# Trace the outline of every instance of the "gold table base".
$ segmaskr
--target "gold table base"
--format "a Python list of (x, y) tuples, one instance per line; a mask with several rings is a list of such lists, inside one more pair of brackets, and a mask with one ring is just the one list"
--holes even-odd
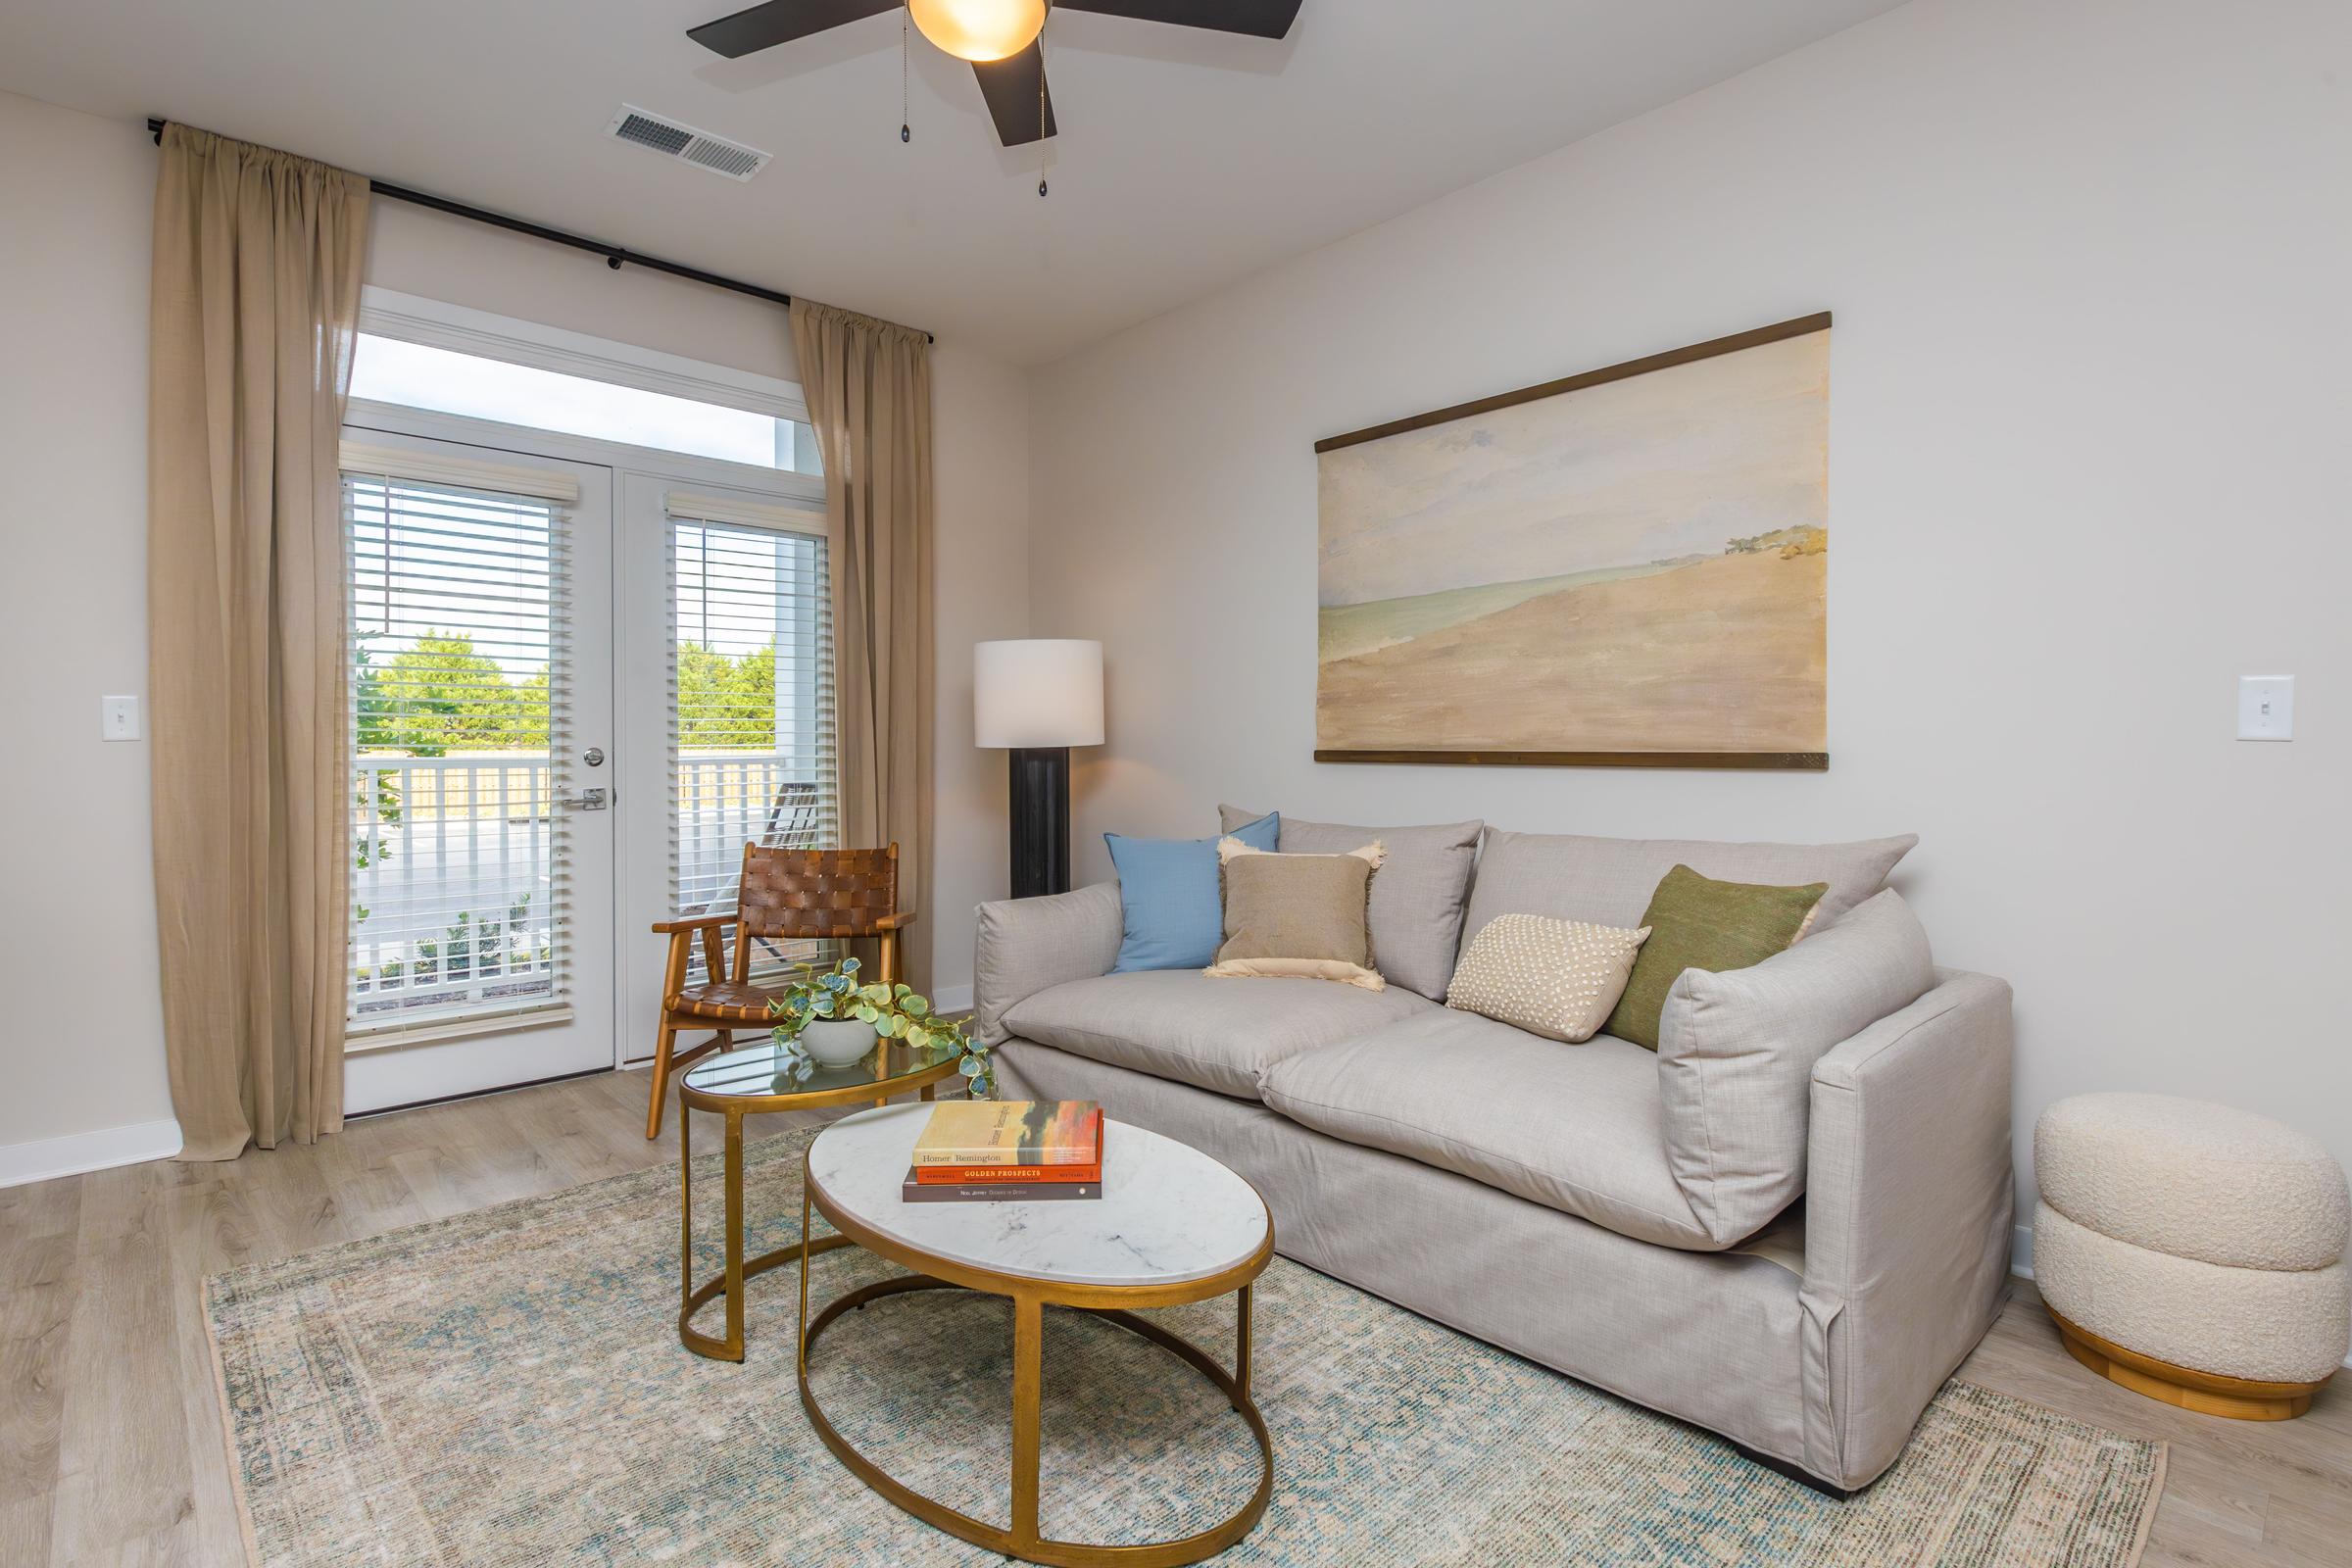
[[(886, 1104), (889, 1096), (914, 1090), (925, 1102), (933, 1100), (935, 1084), (956, 1075), (955, 1057), (919, 1069), (851, 1087), (761, 1095), (712, 1094), (695, 1090), (689, 1074), (678, 1087), (681, 1228), (681, 1306), (677, 1321), (680, 1340), (687, 1348), (706, 1357), (739, 1363), (746, 1357), (745, 1288), (747, 1280), (801, 1257), (799, 1242), (746, 1261), (744, 1257), (744, 1120), (750, 1114), (859, 1103)], [(723, 1197), (725, 1264), (721, 1275), (698, 1285), (694, 1277), (692, 1112), (699, 1109), (721, 1115), (724, 1120)], [(724, 1336), (710, 1336), (692, 1327), (701, 1308), (723, 1293), (726, 1300)], [(846, 1244), (839, 1237), (818, 1239), (812, 1250), (819, 1253)]]
[[(952, 1264), (942, 1268), (956, 1279), (921, 1272), (859, 1287), (808, 1317), (808, 1260), (836, 1248), (854, 1244), (914, 1269), (930, 1262), (873, 1234), (821, 1202), (817, 1206), (842, 1234), (783, 1249), (755, 1261), (753, 1271), (800, 1259), (799, 1389), (805, 1414), (834, 1455), (872, 1490), (904, 1511), (975, 1545), (1052, 1568), (1180, 1568), (1217, 1554), (1243, 1539), (1260, 1521), (1272, 1494), (1274, 1468), (1271, 1435), (1250, 1393), (1253, 1281), (1271, 1255), (1271, 1233), (1256, 1256), (1226, 1275), (1174, 1287), (1144, 1288), (1054, 1286)], [(1200, 1371), (1247, 1422), (1259, 1449), (1261, 1476), (1243, 1509), (1211, 1529), (1174, 1540), (1116, 1545), (1055, 1541), (1043, 1536), (1040, 1517), (1043, 1307), (1049, 1303), (1085, 1310), (1159, 1346)], [(884, 1471), (839, 1433), (822, 1411), (809, 1381), (809, 1349), (824, 1330), (844, 1314), (890, 1296), (944, 1288), (1009, 1297), (1014, 1308), (1010, 1528), (999, 1528), (917, 1492)], [(1141, 1306), (1171, 1305), (1230, 1292), (1237, 1295), (1235, 1369), (1230, 1373), (1190, 1342), (1110, 1302), (1124, 1298)], [(810, 1188), (805, 1164), (802, 1236), (810, 1233)]]

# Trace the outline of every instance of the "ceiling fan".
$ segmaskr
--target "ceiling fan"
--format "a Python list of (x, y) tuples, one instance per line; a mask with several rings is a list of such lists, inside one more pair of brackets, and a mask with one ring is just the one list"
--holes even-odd
[[(971, 62), (1003, 145), (1033, 143), (1056, 132), (1039, 41), (1050, 0), (769, 0), (688, 30), (690, 38), (726, 58), (737, 58), (905, 6), (917, 31), (946, 51)], [(1051, 0), (1058, 9), (1104, 14), (1273, 39), (1286, 36), (1302, 0)]]

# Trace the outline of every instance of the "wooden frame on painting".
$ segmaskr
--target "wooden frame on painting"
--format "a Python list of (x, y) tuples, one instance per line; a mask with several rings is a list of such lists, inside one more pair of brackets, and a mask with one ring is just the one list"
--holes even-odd
[(1826, 768), (1827, 415), (1830, 314), (1822, 313), (1319, 441), (1317, 761), (1808, 769)]

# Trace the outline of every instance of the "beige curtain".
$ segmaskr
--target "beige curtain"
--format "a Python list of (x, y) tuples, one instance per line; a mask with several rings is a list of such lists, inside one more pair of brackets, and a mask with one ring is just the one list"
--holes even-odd
[(337, 455), (360, 293), (369, 190), (364, 177), (173, 124), (165, 128), (155, 208), (151, 321), (149, 602), (154, 839), (166, 1041), (173, 1102), (188, 1159), (232, 1158), (251, 1143), (308, 1142), (340, 1128), (349, 859), (345, 697), (345, 572)]
[(932, 779), (933, 644), (931, 390), (928, 342), (921, 332), (796, 298), (790, 310), (798, 366), (823, 463), (829, 514), (835, 529), (833, 586), (843, 833), (847, 848), (900, 844), (900, 905), (923, 915), (903, 940), (902, 958), (908, 984), (928, 988), (931, 947)]

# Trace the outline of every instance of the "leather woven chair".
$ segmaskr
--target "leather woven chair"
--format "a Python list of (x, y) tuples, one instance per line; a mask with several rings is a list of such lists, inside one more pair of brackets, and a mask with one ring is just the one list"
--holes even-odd
[[(651, 929), (669, 938), (662, 1015), (652, 1077), (647, 1137), (659, 1137), (670, 1073), (730, 1043), (735, 1030), (772, 1027), (768, 1006), (778, 994), (750, 982), (749, 973), (754, 942), (878, 938), (876, 980), (891, 984), (898, 978), (897, 934), (917, 917), (898, 907), (898, 846), (894, 842), (882, 850), (809, 850), (746, 844), (736, 912), (659, 922)], [(699, 935), (708, 981), (699, 985), (687, 984), (693, 946)], [(715, 1030), (713, 1038), (682, 1052), (673, 1049), (679, 1031)], [(733, 926), (732, 964), (728, 966), (722, 931)]]

